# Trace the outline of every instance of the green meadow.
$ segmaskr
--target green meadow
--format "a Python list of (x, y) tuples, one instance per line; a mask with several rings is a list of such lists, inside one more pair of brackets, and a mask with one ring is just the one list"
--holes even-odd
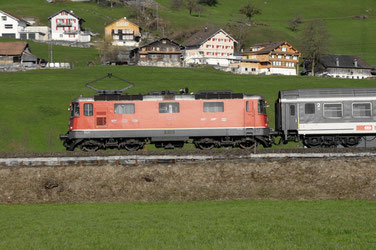
[[(192, 93), (201, 90), (217, 90), (230, 89), (236, 92), (261, 95), (265, 97), (270, 106), (268, 110), (270, 126), (274, 128), (274, 102), (277, 98), (279, 89), (338, 87), (368, 87), (375, 86), (375, 81), (369, 80), (361, 80), (339, 79), (292, 76), (258, 76), (236, 75), (215, 70), (211, 68), (190, 68), (186, 69), (125, 66), (95, 66), (78, 68), (70, 70), (38, 70), (14, 73), (0, 73), (0, 97), (2, 108), (0, 123), (0, 152), (56, 152), (65, 150), (59, 139), (59, 134), (65, 133), (68, 128), (69, 113), (68, 109), (71, 101), (80, 96), (92, 96), (97, 93), (85, 87), (86, 83), (106, 75), (110, 72), (135, 84), (135, 87), (129, 90), (129, 94), (144, 93), (157, 90), (178, 90), (187, 86)], [(97, 88), (109, 89), (125, 87), (122, 82), (113, 78), (108, 78), (94, 84)]]
[(124, 204), (116, 203), (49, 205), (32, 205), (0, 206), (0, 249), (147, 249), (374, 249), (376, 245), (376, 203), (363, 201), (317, 201), (313, 202), (293, 201), (235, 201), (229, 202), (133, 203)]

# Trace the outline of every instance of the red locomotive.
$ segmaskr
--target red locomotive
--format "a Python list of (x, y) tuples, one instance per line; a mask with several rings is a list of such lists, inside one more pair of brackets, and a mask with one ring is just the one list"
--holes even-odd
[(98, 95), (91, 97), (80, 97), (72, 101), (70, 110), (71, 112), (69, 130), (65, 135), (60, 136), (67, 150), (74, 150), (77, 146), (86, 151), (95, 151), (99, 149), (113, 148), (124, 149), (132, 151), (142, 149), (146, 143), (154, 144), (159, 148), (169, 149), (182, 147), (191, 140), (196, 147), (202, 149), (210, 149), (214, 147), (229, 147), (252, 148), (258, 144), (262, 144), (265, 148), (271, 146), (270, 135), (264, 100), (261, 96), (236, 93), (229, 91), (200, 91), (195, 94), (189, 94), (187, 89), (177, 92), (168, 91), (154, 92), (144, 95), (135, 95), (121, 94), (126, 89), (118, 90), (98, 90), (89, 85), (86, 85), (98, 91)]

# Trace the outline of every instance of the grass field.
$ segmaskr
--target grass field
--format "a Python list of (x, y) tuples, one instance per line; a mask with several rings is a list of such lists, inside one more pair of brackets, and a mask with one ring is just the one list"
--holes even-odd
[(51, 205), (0, 206), (0, 249), (87, 249), (91, 248), (102, 249), (123, 249), (127, 248), (148, 249), (289, 249), (336, 249), (340, 248), (351, 249), (374, 249), (376, 245), (376, 220), (374, 215), (376, 211), (376, 203), (360, 201), (328, 201), (310, 202), (288, 201), (236, 201), (232, 202), (201, 202), (169, 203), (87, 204)]
[[(215, 70), (210, 68), (188, 69), (159, 68), (149, 67), (134, 67), (96, 66), (94, 67), (78, 68), (71, 70), (42, 70), (13, 73), (1, 73), (0, 96), (2, 108), (0, 123), (0, 152), (33, 152), (60, 151), (64, 150), (58, 136), (67, 131), (69, 115), (68, 108), (71, 101), (81, 95), (86, 96), (93, 96), (95, 92), (85, 87), (86, 83), (112, 72), (116, 75), (135, 83), (135, 87), (131, 89), (128, 93), (145, 93), (156, 90), (176, 90), (187, 87), (194, 92), (201, 90), (232, 89), (232, 91), (263, 95), (268, 101), (270, 105), (268, 111), (270, 118), (270, 126), (274, 127), (274, 102), (280, 89), (331, 87), (369, 87), (375, 85), (375, 81), (303, 77), (273, 76), (257, 76), (235, 75)], [(113, 78), (96, 83), (95, 86), (102, 88), (118, 88), (123, 87), (122, 83)]]

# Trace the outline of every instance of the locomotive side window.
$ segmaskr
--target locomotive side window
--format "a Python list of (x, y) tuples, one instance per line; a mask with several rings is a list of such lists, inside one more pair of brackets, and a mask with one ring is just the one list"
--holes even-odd
[(331, 103), (329, 104), (324, 104), (323, 107), (324, 117), (331, 118), (339, 118), (343, 116), (343, 108), (341, 103)]
[(179, 107), (179, 103), (159, 103), (159, 113), (179, 113), (180, 109)]
[(246, 112), (249, 112), (249, 101), (246, 101)]
[(353, 117), (362, 118), (367, 117), (371, 117), (372, 113), (372, 108), (371, 103), (353, 103), (352, 106)]
[(204, 112), (212, 113), (217, 112), (224, 112), (224, 102), (204, 102), (203, 105), (204, 105), (203, 108)]
[(290, 105), (290, 116), (295, 116), (295, 105)]
[(265, 101), (263, 100), (259, 100), (258, 103), (258, 113), (261, 114), (266, 114), (266, 108)]
[(315, 104), (313, 103), (306, 103), (305, 106), (305, 114), (314, 114), (315, 112)]
[(80, 107), (79, 103), (72, 103), (71, 110), (71, 117), (76, 117), (80, 116)]
[(127, 103), (123, 104), (115, 103), (114, 106), (114, 113), (117, 114), (134, 114), (135, 112), (135, 104), (133, 103)]
[(93, 116), (93, 104), (91, 103), (85, 103), (84, 106), (84, 116)]

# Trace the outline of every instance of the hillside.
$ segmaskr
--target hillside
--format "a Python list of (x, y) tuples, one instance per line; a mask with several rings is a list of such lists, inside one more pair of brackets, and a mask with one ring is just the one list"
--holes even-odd
[[(186, 9), (174, 10), (170, 9), (170, 0), (158, 0), (159, 5), (158, 14), (161, 18), (159, 30), (144, 28), (144, 31), (149, 31), (157, 35), (176, 37), (180, 43), (184, 34), (189, 34), (190, 31), (201, 28), (206, 25), (216, 25), (222, 27), (227, 27), (227, 31), (237, 37), (242, 36), (246, 47), (254, 43), (281, 40), (287, 40), (298, 48), (302, 27), (306, 22), (315, 18), (321, 18), (325, 20), (330, 36), (329, 52), (358, 55), (362, 57), (371, 65), (376, 64), (376, 53), (374, 49), (376, 45), (376, 32), (374, 28), (376, 24), (376, 0), (348, 0), (344, 1), (340, 0), (324, 1), (326, 0), (305, 1), (291, 0), (287, 3), (281, 0), (271, 1), (252, 0), (262, 11), (262, 14), (254, 17), (254, 21), (257, 25), (251, 27), (244, 25), (247, 21), (246, 17), (237, 12), (248, 0), (219, 0), (218, 6), (208, 7), (199, 16), (194, 11), (192, 17)], [(66, 2), (50, 4), (43, 0), (26, 1), (22, 0), (0, 0), (0, 8), (19, 16), (28, 17), (32, 16), (37, 18), (42, 25), (48, 25), (48, 17), (61, 9), (73, 10), (76, 14), (85, 19), (84, 28), (101, 35), (93, 39), (101, 40), (103, 35), (105, 26), (120, 17), (125, 16), (136, 22), (141, 18), (134, 10), (120, 6), (114, 8), (102, 7), (94, 3), (82, 3)], [(302, 16), (303, 22), (298, 31), (294, 32), (288, 29), (288, 21), (297, 15)], [(156, 16), (157, 9), (150, 10), (151, 16)], [(236, 31), (233, 25), (241, 25), (241, 29)], [(361, 15), (367, 19), (355, 18)]]

